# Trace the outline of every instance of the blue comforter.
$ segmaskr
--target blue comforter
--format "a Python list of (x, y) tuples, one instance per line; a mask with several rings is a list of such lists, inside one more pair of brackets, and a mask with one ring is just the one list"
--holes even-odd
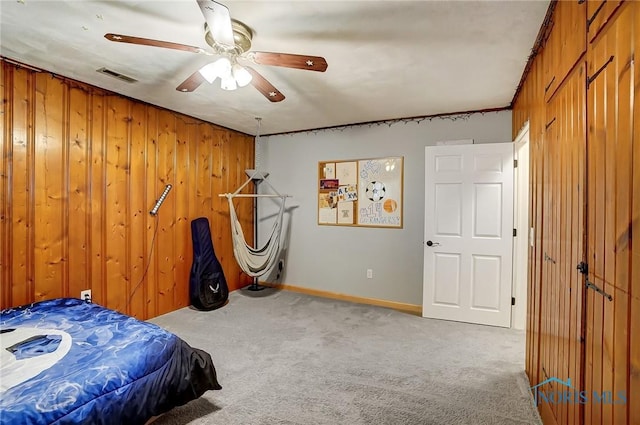
[(151, 417), (196, 398), (209, 389), (220, 389), (211, 357), (205, 352), (191, 347), (175, 335), (157, 326), (78, 299), (56, 299), (0, 311), (0, 341), (2, 345), (2, 362), (0, 366), (0, 424), (42, 424), (85, 423), (96, 424), (143, 424)]

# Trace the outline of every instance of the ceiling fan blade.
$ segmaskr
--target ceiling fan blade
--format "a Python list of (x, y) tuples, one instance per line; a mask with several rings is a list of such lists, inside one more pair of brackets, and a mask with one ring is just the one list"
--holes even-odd
[(260, 74), (252, 68), (248, 66), (245, 66), (245, 69), (252, 75), (251, 84), (271, 102), (279, 102), (285, 99), (285, 96)]
[(228, 8), (222, 4), (212, 0), (197, 0), (199, 6), (210, 30), (214, 41), (226, 47), (233, 48), (235, 44), (231, 20), (230, 14)]
[(103, 36), (111, 41), (118, 42), (150, 46), (191, 52), (196, 53), (206, 53), (202, 48), (176, 43), (152, 39), (124, 35), (118, 34), (108, 33)]
[(192, 92), (199, 87), (202, 83), (206, 81), (200, 72), (200, 69), (191, 75), (176, 88), (177, 91), (184, 92)]
[(322, 57), (303, 55), (281, 53), (265, 52), (249, 52), (247, 58), (258, 64), (285, 67), (323, 72), (327, 69), (328, 65), (325, 59)]

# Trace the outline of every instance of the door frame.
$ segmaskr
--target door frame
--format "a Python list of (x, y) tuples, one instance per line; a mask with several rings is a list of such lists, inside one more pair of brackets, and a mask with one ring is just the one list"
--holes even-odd
[(513, 252), (512, 296), (515, 300), (515, 305), (512, 306), (511, 325), (513, 329), (525, 330), (526, 326), (527, 300), (527, 291), (529, 247), (533, 240), (533, 229), (529, 224), (529, 121), (527, 121), (518, 134), (514, 141), (514, 157), (517, 161), (517, 166), (514, 170), (514, 227), (518, 234), (514, 239)]

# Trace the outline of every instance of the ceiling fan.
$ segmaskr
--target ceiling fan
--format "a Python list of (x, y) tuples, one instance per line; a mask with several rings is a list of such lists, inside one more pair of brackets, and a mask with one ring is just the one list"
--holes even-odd
[(250, 83), (271, 102), (280, 102), (286, 97), (251, 66), (239, 64), (240, 60), (257, 64), (323, 72), (327, 69), (327, 62), (323, 57), (282, 53), (250, 51), (253, 33), (248, 26), (241, 22), (231, 18), (228, 8), (222, 4), (212, 0), (196, 0), (205, 19), (205, 40), (213, 52), (198, 47), (165, 41), (118, 34), (108, 33), (103, 36), (110, 41), (165, 48), (209, 55), (218, 55), (222, 57), (198, 69), (175, 89), (181, 92), (192, 92), (205, 81), (212, 83), (219, 77), (221, 81), (221, 88), (225, 90), (234, 90), (238, 87), (243, 87)]

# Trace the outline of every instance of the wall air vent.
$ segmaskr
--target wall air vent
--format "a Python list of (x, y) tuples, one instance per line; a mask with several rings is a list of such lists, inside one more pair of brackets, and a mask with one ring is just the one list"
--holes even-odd
[(104, 74), (128, 83), (133, 83), (138, 81), (138, 80), (103, 67), (103, 68), (98, 69), (97, 72)]

